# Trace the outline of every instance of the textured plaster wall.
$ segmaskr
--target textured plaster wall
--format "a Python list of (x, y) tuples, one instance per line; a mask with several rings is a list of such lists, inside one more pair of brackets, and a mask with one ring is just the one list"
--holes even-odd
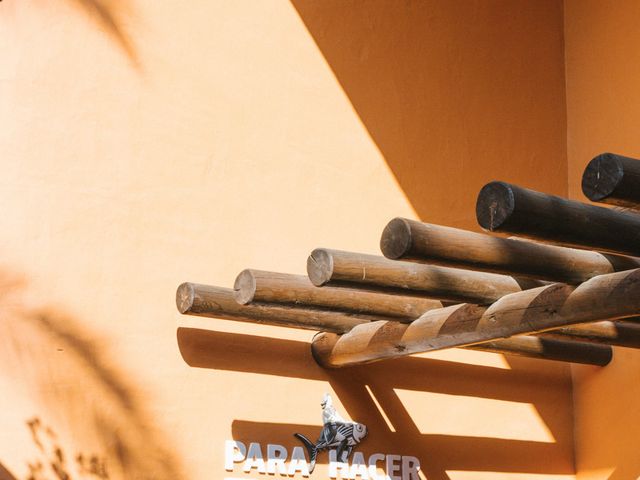
[[(400, 215), (472, 228), (474, 195), (483, 182), (499, 178), (560, 194), (565, 193), (564, 82), (562, 63), (562, 5), (559, 1), (419, 2), (154, 1), (150, 0), (6, 0), (0, 3), (0, 205), (0, 255), (3, 315), (0, 332), (0, 478), (51, 478), (54, 466), (75, 479), (105, 474), (87, 459), (103, 462), (110, 478), (222, 479), (224, 439), (295, 445), (294, 432), (318, 435), (321, 394), (330, 390), (343, 414), (367, 424), (371, 431), (362, 451), (418, 455), (428, 479), (573, 479), (571, 384), (567, 365), (462, 351), (446, 352), (337, 373), (323, 372), (310, 358), (307, 345), (312, 333), (179, 316), (174, 305), (175, 286), (186, 280), (228, 286), (245, 266), (301, 273), (310, 250), (319, 245), (375, 253), (380, 232), (390, 218)], [(322, 460), (314, 477), (324, 477), (327, 465)]]
[[(609, 151), (637, 158), (640, 157), (637, 128), (640, 123), (640, 94), (637, 87), (640, 76), (640, 4), (632, 1), (580, 1), (566, 0), (565, 5), (566, 71), (567, 83), (569, 192), (573, 198), (585, 201), (580, 185), (582, 173), (589, 160), (598, 154)], [(640, 433), (640, 414), (637, 408), (637, 399), (640, 394), (638, 379), (640, 355), (632, 349), (617, 348), (613, 363), (604, 369), (595, 370), (582, 368), (574, 368), (575, 383), (574, 387), (576, 428), (576, 459), (579, 479), (634, 479), (640, 477), (640, 462), (633, 439)]]

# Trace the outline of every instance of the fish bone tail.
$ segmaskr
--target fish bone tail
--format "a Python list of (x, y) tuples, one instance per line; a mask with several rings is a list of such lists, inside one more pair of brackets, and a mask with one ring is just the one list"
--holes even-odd
[(303, 435), (295, 432), (294, 436), (301, 441), (308, 451), (310, 463), (309, 464), (309, 473), (312, 473), (315, 467), (317, 455), (318, 451), (314, 444), (307, 438)]

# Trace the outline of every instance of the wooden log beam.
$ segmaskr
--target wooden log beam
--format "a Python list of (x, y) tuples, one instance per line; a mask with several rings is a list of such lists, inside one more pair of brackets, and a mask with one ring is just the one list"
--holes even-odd
[(592, 159), (585, 169), (582, 179), (582, 190), (586, 197), (595, 202), (600, 202), (632, 209), (640, 209), (640, 160), (610, 153), (604, 153)]
[(464, 301), (476, 303), (490, 303), (507, 294), (544, 285), (541, 281), (526, 279), (517, 279), (509, 276), (406, 262), (393, 261), (380, 256), (370, 255), (326, 249), (315, 249), (307, 260), (308, 276), (314, 285), (319, 286), (328, 284), (341, 285), (352, 285), (357, 284), (386, 291), (412, 293), (447, 301)]
[(436, 300), (414, 296), (384, 293), (364, 289), (352, 288), (325, 287), (319, 288), (313, 285), (307, 276), (287, 274), (248, 269), (241, 272), (236, 279), (234, 286), (234, 297), (239, 304), (274, 303), (301, 306), (322, 307), (326, 309), (365, 314), (371, 314), (397, 318), (404, 321), (412, 321), (430, 309), (443, 307), (442, 302)]
[(348, 332), (357, 325), (381, 319), (387, 317), (359, 315), (341, 312), (285, 306), (271, 305), (241, 305), (234, 299), (234, 291), (230, 289), (192, 283), (183, 283), (178, 288), (176, 294), (176, 302), (179, 313), (200, 316), (271, 325), (340, 333)]
[(528, 277), (567, 283), (580, 283), (587, 280), (593, 276), (640, 267), (640, 258), (627, 257), (571, 248), (536, 243), (531, 241), (497, 237), (454, 228), (429, 224), (403, 218), (395, 218), (388, 223), (381, 236), (380, 245), (382, 253), (388, 258), (423, 262), (431, 264)]
[[(234, 288), (234, 299), (244, 305), (250, 304), (276, 307), (281, 303), (304, 307), (320, 307), (324, 309), (386, 316), (391, 320), (408, 322), (413, 321), (427, 311), (443, 307), (442, 302), (418, 297), (389, 294), (359, 289), (338, 287), (327, 287), (319, 288), (313, 285), (306, 276), (279, 273), (248, 269), (238, 275)], [(603, 321), (593, 323), (562, 328), (543, 334), (546, 338), (554, 338), (565, 343), (572, 338), (576, 340), (604, 344), (640, 348), (640, 323)], [(533, 357), (532, 347), (539, 354), (549, 353), (548, 358), (557, 350), (558, 343), (523, 340), (522, 351), (529, 351)], [(487, 344), (481, 344), (475, 348), (489, 350)], [(501, 348), (508, 353), (507, 344), (501, 344)], [(498, 347), (492, 347), (495, 352)]]
[(478, 196), (476, 207), (477, 220), (484, 229), (497, 232), (509, 233), (548, 242), (583, 248), (587, 248), (636, 256), (640, 255), (640, 215), (577, 202), (527, 189), (502, 182), (491, 182), (483, 187)]
[[(373, 321), (381, 321), (378, 317), (344, 314), (339, 312), (296, 307), (292, 308), (275, 305), (240, 305), (235, 301), (233, 290), (217, 287), (184, 282), (178, 288), (176, 294), (176, 304), (180, 313), (199, 316), (303, 329), (318, 330), (336, 333), (346, 333), (357, 325), (368, 324)], [(562, 361), (574, 361), (577, 355), (572, 349), (577, 342), (568, 342), (566, 351), (571, 352), (568, 356), (542, 348), (533, 348), (530, 344), (535, 341), (519, 340), (519, 345), (514, 345), (512, 339), (508, 339), (502, 348), (499, 341), (487, 348), (487, 350)], [(583, 351), (584, 363), (600, 364), (601, 358), (594, 356), (591, 349), (586, 347), (577, 347)], [(400, 325), (403, 323), (391, 321)]]
[(635, 322), (627, 321), (601, 321), (586, 324), (574, 325), (545, 332), (540, 335), (544, 338), (550, 338), (562, 340), (567, 340), (571, 338), (581, 341), (586, 341), (595, 343), (634, 348), (640, 348), (640, 324)]
[(462, 304), (429, 311), (410, 324), (381, 321), (355, 327), (345, 335), (320, 334), (315, 337), (312, 346), (313, 355), (321, 365), (333, 368), (447, 348), (473, 345), (521, 334), (530, 334), (581, 323), (632, 317), (640, 314), (640, 268), (629, 271), (612, 273), (595, 277), (576, 287), (562, 284), (556, 284), (507, 295), (488, 307), (466, 304)]
[(602, 345), (580, 341), (567, 341), (565, 337), (550, 338), (528, 335), (522, 335), (506, 339), (498, 340), (470, 346), (466, 348), (497, 353), (568, 362), (601, 366), (607, 365), (611, 361), (613, 354), (612, 349), (607, 345)]

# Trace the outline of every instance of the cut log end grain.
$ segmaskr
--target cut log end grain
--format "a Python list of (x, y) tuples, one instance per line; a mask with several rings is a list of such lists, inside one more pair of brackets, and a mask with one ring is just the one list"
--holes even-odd
[(243, 305), (250, 303), (254, 298), (256, 291), (256, 280), (251, 270), (247, 269), (239, 273), (234, 282), (234, 297), (237, 302)]
[(484, 186), (479, 193), (476, 208), (476, 214), (479, 225), (483, 228), (490, 231), (494, 231), (500, 228), (507, 219), (512, 215), (515, 208), (514, 191), (508, 183), (494, 181)]
[(582, 188), (584, 195), (592, 201), (599, 202), (611, 195), (616, 189), (621, 182), (624, 176), (624, 172), (622, 164), (618, 156), (610, 153), (604, 153), (593, 158), (587, 166), (583, 174), (582, 183)]
[(178, 286), (176, 293), (176, 305), (178, 310), (181, 314), (185, 314), (189, 312), (193, 306), (195, 295), (193, 284), (186, 282)]
[(400, 259), (408, 254), (412, 245), (412, 237), (411, 226), (408, 220), (403, 218), (395, 218), (388, 223), (382, 233), (380, 244), (380, 249), (384, 256), (390, 259)]
[(321, 248), (313, 250), (307, 260), (307, 273), (310, 280), (315, 286), (323, 286), (331, 280), (333, 273), (333, 257), (329, 252)]

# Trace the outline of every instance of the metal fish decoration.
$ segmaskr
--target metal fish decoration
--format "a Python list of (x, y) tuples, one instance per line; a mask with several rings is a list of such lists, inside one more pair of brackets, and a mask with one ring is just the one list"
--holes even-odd
[(347, 461), (355, 445), (359, 444), (367, 434), (367, 427), (363, 424), (344, 420), (332, 405), (332, 400), (329, 394), (326, 393), (321, 404), (323, 411), (323, 428), (318, 439), (315, 444), (303, 435), (298, 433), (293, 434), (304, 444), (308, 452), (310, 461), (309, 468), (310, 474), (314, 470), (318, 453), (324, 450), (336, 448), (338, 461), (343, 462)]

